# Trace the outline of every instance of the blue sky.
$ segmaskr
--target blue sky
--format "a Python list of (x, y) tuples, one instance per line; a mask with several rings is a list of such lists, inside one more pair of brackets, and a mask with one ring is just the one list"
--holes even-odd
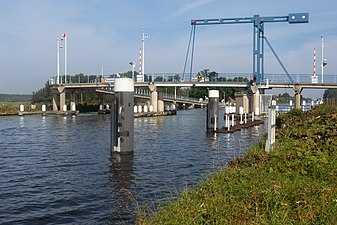
[[(90, 74), (101, 74), (101, 65), (106, 65), (105, 73), (110, 74), (130, 70), (129, 61), (138, 62), (139, 50), (141, 46), (141, 34), (143, 27), (150, 37), (145, 42), (145, 73), (168, 72), (182, 72), (189, 38), (191, 19), (245, 17), (251, 17), (256, 14), (263, 16), (283, 16), (293, 12), (307, 12), (311, 15), (309, 24), (270, 23), (265, 25), (265, 33), (290, 73), (313, 73), (313, 47), (317, 48), (318, 62), (320, 58), (321, 34), (325, 39), (325, 57), (328, 61), (324, 74), (337, 74), (336, 54), (337, 48), (337, 2), (332, 0), (315, 1), (311, 0), (256, 1), (246, 0), (235, 1), (219, 0), (66, 0), (0, 0), (0, 50), (0, 93), (31, 93), (41, 88), (50, 76), (56, 76), (56, 38), (66, 32), (68, 36), (68, 73), (72, 75), (79, 73)], [(252, 72), (252, 24), (241, 25), (202, 26), (197, 28), (195, 60), (193, 70), (197, 72), (206, 68), (219, 72)], [(266, 50), (265, 73), (282, 73), (281, 69), (268, 49)]]

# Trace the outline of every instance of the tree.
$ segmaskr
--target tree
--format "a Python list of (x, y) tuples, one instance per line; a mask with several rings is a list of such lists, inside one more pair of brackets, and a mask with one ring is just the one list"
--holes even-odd
[(49, 83), (47, 81), (45, 84), (45, 87), (35, 92), (34, 91), (32, 95), (32, 99), (31, 101), (33, 104), (38, 103), (42, 103), (48, 105), (46, 104), (51, 104), (52, 100), (52, 96)]
[(209, 81), (214, 81), (215, 83), (218, 79), (218, 73), (214, 71), (213, 70), (210, 74), (209, 72)]
[(328, 89), (324, 91), (323, 97), (324, 99), (329, 98), (337, 98), (337, 89)]

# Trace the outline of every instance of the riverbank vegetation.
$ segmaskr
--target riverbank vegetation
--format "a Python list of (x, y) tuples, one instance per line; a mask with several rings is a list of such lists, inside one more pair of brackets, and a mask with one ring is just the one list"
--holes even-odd
[(276, 144), (273, 151), (269, 153), (265, 152), (263, 142), (251, 148), (245, 157), (235, 160), (226, 168), (210, 176), (197, 187), (192, 190), (186, 190), (181, 193), (178, 199), (170, 202), (155, 212), (145, 207), (139, 210), (138, 224), (337, 224), (337, 110), (337, 106), (321, 105), (306, 113), (294, 110), (279, 117), (277, 121), (278, 128), (276, 138)]

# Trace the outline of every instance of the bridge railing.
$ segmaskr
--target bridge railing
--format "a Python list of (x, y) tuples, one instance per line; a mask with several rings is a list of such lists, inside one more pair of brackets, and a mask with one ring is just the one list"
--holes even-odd
[[(163, 95), (164, 99), (180, 100), (188, 102), (199, 103), (207, 103), (207, 100), (200, 98), (194, 98), (183, 96), (171, 94), (165, 93)], [(135, 95), (144, 96), (149, 97), (150, 95), (150, 91), (149, 89), (139, 88), (135, 88)]]
[[(146, 78), (145, 82), (191, 82), (218, 82), (249, 81), (253, 79), (252, 73), (218, 73), (217, 76), (210, 76), (198, 81), (198, 73), (187, 74), (183, 75), (182, 73), (150, 73), (146, 74)], [(264, 73), (264, 80), (268, 79), (269, 83), (289, 83), (291, 82), (288, 77), (284, 74), (280, 73)], [(289, 74), (295, 83), (312, 83), (312, 79), (311, 81), (312, 74)], [(328, 84), (337, 84), (337, 74), (325, 74), (323, 78), (323, 83)], [(85, 79), (79, 82), (72, 81), (72, 83), (101, 83), (101, 79)], [(56, 84), (56, 76), (49, 78), (49, 84), (52, 85)], [(322, 83), (322, 78), (320, 74), (318, 74), (318, 83)], [(98, 75), (96, 77), (98, 78), (102, 75)], [(95, 76), (94, 74), (90, 76)]]
[[(184, 75), (177, 73), (153, 73), (148, 75), (152, 81), (167, 82), (177, 81), (184, 82), (190, 82), (190, 77), (192, 82), (198, 82), (198, 73), (192, 73), (192, 77), (189, 73)], [(201, 82), (205, 81), (210, 82), (221, 82), (244, 81), (249, 81), (253, 79), (252, 73), (218, 73), (217, 77), (212, 77), (212, 76), (202, 79)], [(291, 82), (288, 77), (284, 74), (280, 73), (264, 73), (264, 80), (269, 79), (269, 82), (282, 83), (289, 83)], [(311, 77), (312, 79), (313, 74), (289, 74), (292, 79), (293, 79), (295, 83), (312, 83)], [(325, 74), (323, 77), (323, 83), (330, 84), (337, 84), (337, 74)], [(322, 79), (321, 74), (317, 75), (318, 79), (318, 83), (322, 83)]]

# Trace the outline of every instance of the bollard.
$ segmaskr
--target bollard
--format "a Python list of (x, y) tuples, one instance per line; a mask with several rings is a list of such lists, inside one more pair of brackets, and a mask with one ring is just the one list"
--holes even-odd
[(230, 129), (229, 115), (230, 111), (230, 107), (228, 106), (226, 106), (225, 109), (225, 115), (226, 113), (225, 120), (225, 127), (227, 127), (228, 132)]
[(252, 119), (250, 120), (254, 121), (255, 117), (254, 119), (255, 116), (253, 111), (252, 113)]
[(18, 116), (19, 115), (20, 116), (24, 116), (24, 105), (20, 105), (19, 108)]
[(232, 126), (236, 125), (235, 124), (234, 114), (232, 114)]
[(209, 90), (209, 102), (207, 105), (207, 119), (206, 117), (207, 123), (207, 131), (213, 131), (217, 129), (218, 121), (219, 95), (219, 90)]
[(247, 121), (247, 113), (245, 113), (244, 116), (244, 122), (246, 125)]
[(142, 111), (142, 106), (140, 105), (138, 105), (138, 112), (141, 113)]
[(292, 108), (293, 103), (291, 99), (289, 102), (289, 111), (293, 109)]
[(46, 114), (46, 105), (43, 104), (41, 108), (42, 112), (42, 115), (45, 116)]
[(67, 110), (67, 105), (63, 105), (63, 112), (66, 112)]
[(154, 110), (152, 105), (150, 105), (149, 108), (149, 112), (153, 112), (153, 110)]
[(306, 101), (304, 99), (302, 102), (302, 111), (306, 111), (305, 105), (306, 107)]
[(103, 105), (101, 103), (99, 106), (99, 110), (102, 111), (103, 109)]
[(71, 111), (75, 112), (76, 110), (76, 106), (74, 102), (72, 105), (71, 103)]
[(239, 108), (240, 120), (240, 124), (243, 124), (243, 108), (241, 105)]
[(148, 106), (146, 105), (144, 105), (144, 113), (147, 113), (148, 111)]
[(134, 80), (130, 78), (116, 78), (114, 86), (114, 99), (111, 108), (111, 153), (119, 153), (124, 154), (129, 153), (133, 153), (134, 145), (134, 89)]
[(137, 113), (138, 112), (138, 108), (135, 104), (134, 109), (134, 113)]

